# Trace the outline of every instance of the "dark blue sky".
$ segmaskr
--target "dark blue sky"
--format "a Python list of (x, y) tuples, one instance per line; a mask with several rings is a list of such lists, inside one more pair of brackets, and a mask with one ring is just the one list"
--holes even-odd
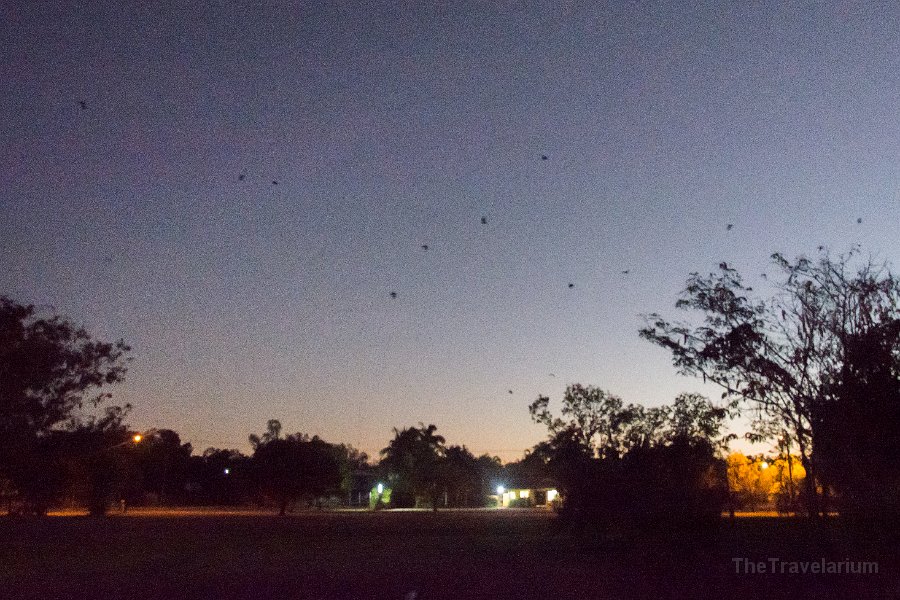
[(567, 382), (595, 383), (635, 403), (658, 404), (702, 385), (674, 374), (668, 354), (637, 338), (641, 313), (671, 310), (689, 271), (708, 271), (725, 259), (758, 281), (772, 252), (813, 253), (820, 243), (844, 251), (854, 242), (897, 264), (900, 215), (900, 9), (888, 5), (731, 3), (391, 3), (187, 3), (55, 3), (4, 4), (0, 32), (0, 159), (4, 168), (0, 197), (0, 292), (24, 302), (53, 306), (104, 338), (124, 338), (134, 346), (134, 363), (118, 398), (133, 403), (135, 427), (171, 426), (200, 449), (211, 445), (246, 449), (246, 436), (277, 416), (289, 431), (301, 430), (376, 451), (388, 442), (391, 427), (433, 421), (450, 441), (513, 459), (544, 435), (528, 418), (527, 405), (541, 392), (557, 399)]

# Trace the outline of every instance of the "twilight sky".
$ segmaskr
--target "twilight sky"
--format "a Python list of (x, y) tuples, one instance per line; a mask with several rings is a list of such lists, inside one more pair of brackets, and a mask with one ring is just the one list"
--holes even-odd
[(397, 427), (432, 421), (450, 442), (513, 460), (545, 434), (528, 420), (527, 406), (540, 392), (558, 400), (566, 383), (597, 384), (631, 401), (655, 405), (704, 386), (674, 373), (668, 353), (638, 338), (640, 314), (658, 310), (675, 317), (674, 302), (690, 271), (709, 271), (726, 259), (757, 285), (773, 251), (811, 254), (820, 243), (842, 252), (853, 243), (900, 265), (900, 7), (873, 3), (701, 3), (369, 2), (311, 3), (143, 2), (6, 2), (0, 9), (0, 292), (22, 302), (50, 305), (104, 339), (124, 338), (135, 349), (127, 383), (112, 391), (133, 405), (134, 427), (172, 427), (199, 450), (212, 446), (248, 449), (246, 437), (277, 417), (288, 431), (304, 431), (378, 452)]

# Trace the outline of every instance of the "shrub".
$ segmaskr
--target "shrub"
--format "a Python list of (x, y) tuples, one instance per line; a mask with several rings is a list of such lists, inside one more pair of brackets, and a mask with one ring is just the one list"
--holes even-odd
[(715, 527), (727, 502), (724, 462), (716, 458), (710, 444), (675, 440), (668, 444), (633, 449), (620, 458), (596, 459), (582, 466), (580, 479), (569, 481), (568, 493), (560, 513), (566, 520), (582, 528), (624, 535), (656, 536), (707, 530)]

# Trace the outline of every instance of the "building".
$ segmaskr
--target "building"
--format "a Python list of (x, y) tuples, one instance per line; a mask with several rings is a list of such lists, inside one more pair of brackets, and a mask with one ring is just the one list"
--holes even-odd
[(503, 508), (552, 508), (558, 505), (561, 499), (555, 486), (550, 481), (534, 481), (526, 482), (512, 482), (509, 487), (501, 485), (496, 489), (497, 506)]

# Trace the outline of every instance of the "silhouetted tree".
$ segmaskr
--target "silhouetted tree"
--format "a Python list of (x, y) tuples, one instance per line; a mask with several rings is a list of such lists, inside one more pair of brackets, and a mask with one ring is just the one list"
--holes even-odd
[(500, 457), (483, 454), (476, 458), (476, 466), (479, 477), (479, 486), (478, 491), (479, 495), (477, 502), (479, 506), (483, 506), (487, 505), (490, 498), (495, 492), (497, 485), (502, 483), (503, 467)]
[(160, 429), (147, 432), (135, 450), (137, 466), (143, 485), (143, 491), (154, 495), (161, 504), (184, 502), (190, 460), (193, 449), (190, 443), (182, 443), (178, 433), (169, 429)]
[(4, 470), (15, 490), (16, 494), (23, 502), (23, 511), (34, 515), (45, 515), (51, 506), (60, 500), (67, 486), (67, 479), (62, 440), (59, 432), (50, 431), (40, 437), (30, 440), (19, 456), (8, 460)]
[(702, 438), (675, 437), (663, 443), (635, 448), (625, 454), (618, 464), (618, 486), (603, 485), (603, 477), (593, 491), (600, 498), (601, 510), (592, 513), (602, 519), (612, 517), (620, 528), (634, 527), (646, 535), (662, 534), (671, 536), (710, 529), (716, 524), (726, 503), (728, 493), (725, 462), (718, 457), (714, 445)]
[(359, 473), (372, 470), (372, 466), (369, 463), (369, 458), (366, 453), (348, 444), (338, 444), (333, 446), (337, 462), (340, 466), (341, 476), (341, 481), (340, 490), (344, 493), (348, 493), (352, 490), (354, 482), (354, 476)]
[(464, 446), (453, 445), (446, 448), (441, 467), (441, 480), (446, 491), (449, 506), (462, 507), (482, 504), (482, 479), (477, 458)]
[(71, 484), (88, 507), (91, 515), (102, 516), (106, 514), (109, 503), (122, 495), (124, 485), (134, 463), (136, 446), (131, 433), (123, 423), (124, 413), (117, 407), (110, 407), (103, 417), (86, 420), (69, 431), (55, 433), (60, 441), (63, 463), (68, 465), (67, 473)]
[(262, 435), (250, 434), (249, 437), (249, 441), (252, 447), (255, 448), (259, 446), (275, 440), (280, 439), (282, 426), (279, 420), (275, 419), (269, 419), (267, 423), (266, 431)]
[[(32, 305), (21, 305), (0, 295), (0, 475), (9, 479), (26, 500), (26, 510), (43, 514), (61, 492), (65, 477), (57, 432), (77, 429), (83, 422), (83, 406), (96, 407), (112, 395), (99, 390), (122, 379), (126, 370), (124, 365), (129, 348), (123, 342), (107, 343), (94, 340), (85, 330), (58, 316), (38, 318)], [(118, 413), (124, 416), (127, 405)]]
[(548, 426), (550, 437), (526, 457), (538, 469), (546, 469), (556, 481), (564, 500), (561, 513), (564, 519), (579, 526), (621, 531), (636, 528), (646, 533), (657, 530), (663, 525), (692, 529), (714, 523), (727, 496), (725, 463), (717, 456), (730, 437), (721, 433), (730, 411), (712, 405), (706, 398), (695, 394), (681, 394), (672, 405), (648, 409), (635, 405), (624, 405), (621, 400), (596, 388), (575, 385), (566, 390), (563, 405), (566, 419), (553, 417), (549, 410), (549, 399), (541, 396), (530, 408), (533, 419)]
[(118, 407), (108, 407), (102, 416), (83, 419), (62, 430), (52, 430), (38, 440), (35, 451), (13, 466), (13, 471), (21, 467), (23, 472), (17, 474), (26, 512), (43, 515), (50, 506), (64, 498), (87, 506), (91, 514), (97, 516), (105, 515), (109, 501), (120, 492), (133, 457), (132, 436), (122, 422), (124, 411)]
[(729, 415), (728, 408), (714, 408), (705, 397), (697, 394), (681, 394), (673, 405), (648, 408), (633, 404), (625, 405), (619, 397), (597, 387), (575, 384), (567, 387), (562, 398), (561, 417), (554, 417), (549, 410), (549, 398), (541, 395), (528, 408), (534, 422), (546, 425), (551, 435), (562, 434), (561, 441), (573, 436), (589, 454), (601, 458), (618, 457), (633, 448), (655, 445), (665, 437), (709, 437)]
[(267, 432), (261, 436), (251, 435), (250, 440), (254, 448), (252, 462), (255, 482), (261, 491), (275, 500), (281, 515), (285, 515), (288, 508), (301, 499), (312, 500), (339, 489), (341, 484), (341, 468), (335, 447), (319, 438), (298, 433), (284, 437), (280, 436), (281, 427), (279, 421), (271, 420), (268, 424)]
[(755, 439), (767, 437), (774, 432), (786, 432), (787, 452), (796, 444), (806, 475), (804, 482), (808, 513), (816, 517), (820, 511), (816, 486), (820, 478), (815, 458), (813, 441), (817, 437), (813, 415), (817, 405), (826, 401), (832, 380), (840, 373), (847, 354), (847, 341), (895, 318), (900, 300), (900, 283), (886, 267), (874, 264), (871, 260), (852, 268), (858, 249), (833, 259), (825, 250), (816, 262), (803, 257), (791, 262), (777, 252), (772, 259), (783, 275), (773, 296), (758, 301), (750, 298), (752, 288), (746, 285), (736, 270), (721, 262), (719, 272), (704, 276), (693, 273), (676, 307), (702, 314), (702, 323), (670, 322), (656, 314), (648, 315), (648, 325), (641, 330), (641, 336), (672, 351), (675, 366), (684, 374), (699, 376), (724, 388), (723, 398), (743, 402), (755, 410)]
[(579, 437), (582, 445), (598, 456), (618, 455), (625, 447), (624, 425), (634, 417), (632, 407), (625, 408), (620, 398), (596, 387), (577, 384), (567, 386), (562, 399), (561, 417), (553, 417), (549, 411), (549, 397), (540, 396), (528, 408), (534, 422), (546, 425), (551, 434), (567, 431), (572, 435)]
[(401, 430), (394, 429), (395, 436), (386, 448), (381, 451), (380, 467), (387, 475), (392, 487), (391, 506), (415, 506), (418, 497), (427, 499), (436, 512), (441, 491), (441, 465), (445, 450), (445, 439), (436, 433), (436, 425), (426, 425), (420, 423), (419, 427), (405, 428)]
[(250, 471), (250, 459), (237, 450), (229, 449), (207, 448), (201, 456), (190, 456), (188, 480), (190, 488), (190, 499), (193, 503), (217, 505), (234, 505), (243, 503), (249, 499)]
[(849, 336), (844, 341), (844, 359), (841, 369), (829, 387), (824, 401), (815, 404), (811, 413), (815, 454), (821, 469), (823, 483), (833, 485), (837, 492), (841, 514), (859, 520), (900, 523), (900, 499), (897, 494), (900, 484), (900, 318), (871, 325), (866, 331)]

